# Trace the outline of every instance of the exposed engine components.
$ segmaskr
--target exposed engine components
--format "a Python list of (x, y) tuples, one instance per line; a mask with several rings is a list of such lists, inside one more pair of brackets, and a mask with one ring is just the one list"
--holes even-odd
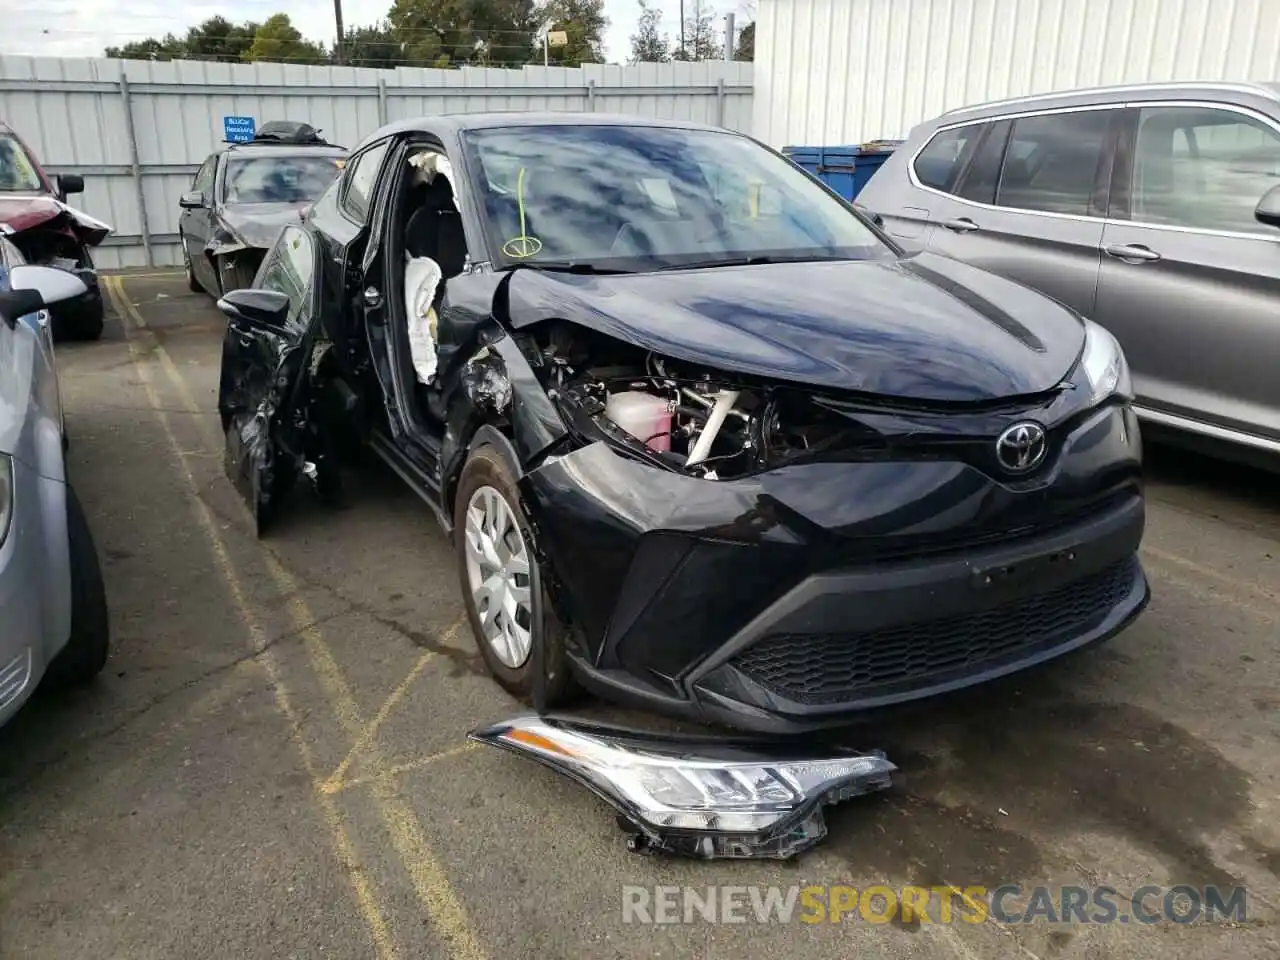
[(752, 383), (684, 365), (622, 343), (567, 327), (556, 327), (536, 347), (549, 370), (553, 395), (578, 420), (642, 455), (668, 467), (708, 479), (728, 479), (771, 468), (808, 456), (845, 453), (881, 442), (881, 437), (847, 414), (828, 408), (803, 390), (790, 385)]

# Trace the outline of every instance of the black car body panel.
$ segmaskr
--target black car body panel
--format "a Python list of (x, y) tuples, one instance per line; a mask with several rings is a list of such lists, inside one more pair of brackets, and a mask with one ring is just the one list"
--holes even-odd
[[(498, 449), (517, 480), (552, 604), (571, 631), (570, 661), (581, 682), (604, 694), (664, 712), (762, 731), (788, 732), (845, 723), (863, 711), (942, 693), (1030, 666), (1113, 635), (1141, 612), (1150, 593), (1136, 553), (1144, 525), (1141, 441), (1126, 395), (1099, 398), (1084, 370), (1085, 324), (1061, 305), (1018, 285), (937, 256), (765, 264), (598, 275), (499, 263), (477, 220), (473, 166), (460, 145), (460, 130), (545, 121), (518, 115), (433, 118), (386, 127), (352, 152), (347, 173), (366, 156), (382, 158), (371, 208), (358, 217), (344, 203), (346, 176), (318, 199), (304, 222), (285, 227), (276, 249), (301, 235), (315, 252), (314, 296), (296, 328), (248, 334), (233, 320), (225, 341), (221, 407), (232, 453), (227, 466), (256, 512), (269, 514), (302, 473), (325, 476), (344, 437), (360, 437), (415, 488), (451, 534), (458, 474), (479, 442)], [(768, 458), (760, 444), (736, 466), (698, 472), (618, 431), (582, 386), (595, 369), (656, 355), (680, 384), (726, 384), (796, 418), (846, 440)], [(414, 380), (395, 291), (404, 252), (393, 225), (402, 215), (405, 147), (433, 143), (452, 161), (468, 256), (462, 271), (446, 280), (438, 308), (437, 376), (431, 388)], [(1042, 431), (1042, 459), (1025, 471), (1005, 469), (996, 439), (1027, 423)], [(637, 121), (577, 116), (555, 122), (632, 124)]]
[(661, 354), (733, 372), (790, 380), (814, 387), (924, 401), (981, 402), (1044, 393), (1062, 381), (1079, 355), (1085, 334), (1077, 317), (1022, 286), (942, 257), (922, 255), (904, 261), (779, 263), (622, 276), (581, 276), (521, 271), (512, 280), (511, 324), (518, 329), (559, 317)]

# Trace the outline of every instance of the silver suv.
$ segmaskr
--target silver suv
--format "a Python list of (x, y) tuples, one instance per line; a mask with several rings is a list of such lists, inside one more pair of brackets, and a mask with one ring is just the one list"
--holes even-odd
[(1229, 442), (1236, 453), (1280, 455), (1280, 84), (1233, 84), (1204, 82), (1116, 87), (1035, 96), (956, 110), (917, 127), (857, 197), (905, 247), (947, 254), (1037, 288), (1112, 330), (1132, 367), (1137, 412), (1150, 426), (1173, 428), (1182, 438)]

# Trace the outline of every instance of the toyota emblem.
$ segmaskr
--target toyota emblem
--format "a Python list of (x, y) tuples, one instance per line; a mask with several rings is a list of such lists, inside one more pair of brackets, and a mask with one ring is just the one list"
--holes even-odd
[(1035, 468), (1044, 460), (1047, 453), (1047, 441), (1045, 431), (1039, 424), (1032, 422), (1021, 422), (1011, 426), (1001, 433), (996, 442), (996, 455), (1001, 467), (1012, 473), (1025, 473)]

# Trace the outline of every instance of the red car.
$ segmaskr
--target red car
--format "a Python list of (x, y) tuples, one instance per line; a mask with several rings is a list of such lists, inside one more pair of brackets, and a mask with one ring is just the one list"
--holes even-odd
[(0, 121), (0, 235), (7, 237), (29, 263), (56, 267), (77, 274), (88, 287), (87, 293), (52, 308), (52, 325), (55, 339), (97, 340), (102, 333), (104, 308), (90, 249), (100, 244), (112, 230), (109, 226), (68, 205), (67, 196), (84, 191), (84, 181), (80, 175), (49, 176), (42, 169), (33, 153), (11, 128)]

